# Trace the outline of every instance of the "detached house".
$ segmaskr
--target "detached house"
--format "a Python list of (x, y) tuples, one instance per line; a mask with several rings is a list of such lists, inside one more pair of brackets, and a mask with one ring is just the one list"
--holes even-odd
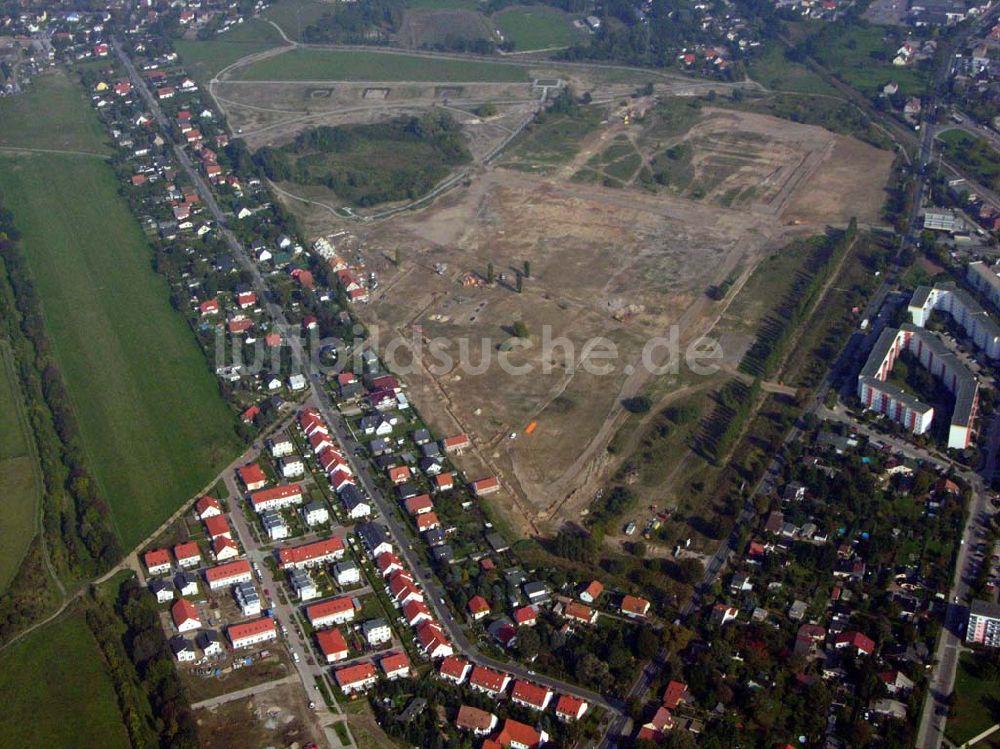
[(537, 711), (544, 711), (548, 706), (553, 696), (553, 692), (546, 687), (521, 680), (515, 682), (511, 695), (511, 698), (514, 703)]
[(154, 549), (145, 553), (144, 558), (144, 562), (150, 575), (158, 575), (168, 573), (171, 569), (171, 564), (169, 552), (165, 549)]
[(335, 679), (342, 692), (347, 695), (366, 690), (377, 682), (378, 678), (374, 665), (370, 661), (338, 669), (335, 673)]

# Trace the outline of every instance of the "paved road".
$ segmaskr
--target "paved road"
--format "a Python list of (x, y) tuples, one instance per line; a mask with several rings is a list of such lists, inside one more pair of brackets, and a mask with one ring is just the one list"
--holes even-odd
[[(426, 602), (447, 632), (456, 650), (475, 663), (492, 668), (501, 669), (517, 677), (531, 680), (563, 693), (570, 694), (618, 714), (623, 706), (618, 700), (613, 702), (590, 690), (539, 674), (535, 674), (520, 664), (502, 662), (483, 655), (467, 638), (462, 627), (445, 604), (443, 591), (431, 572), (422, 567), (396, 514), (394, 503), (385, 497), (373, 480), (367, 462), (357, 461), (354, 456), (358, 444), (347, 432), (342, 416), (334, 407), (327, 393), (319, 386), (311, 358), (304, 351), (297, 327), (290, 326), (282, 308), (270, 301), (272, 296), (264, 279), (249, 254), (227, 227), (227, 218), (219, 206), (208, 184), (193, 165), (183, 149), (175, 145), (178, 160), (194, 183), (203, 201), (215, 219), (223, 236), (241, 266), (248, 271), (259, 300), (263, 303), (275, 327), (289, 345), (294, 368), (307, 376), (311, 392), (311, 402), (320, 410), (328, 424), (344, 447), (344, 451), (362, 487), (373, 500), (388, 527), (401, 556), (426, 594)], [(128, 71), (134, 85), (143, 97), (160, 127), (169, 132), (168, 121), (122, 46), (115, 40), (114, 48)], [(244, 518), (240, 518), (240, 513), (233, 513), (245, 545), (254, 542)], [(307, 675), (304, 661), (298, 664), (308, 691), (312, 684), (312, 674)], [(251, 551), (247, 553), (261, 563), (260, 551)], [(266, 580), (271, 576), (266, 565), (260, 565)], [(290, 607), (280, 614), (287, 618), (291, 612)], [(273, 586), (275, 581), (271, 578), (267, 581)], [(233, 481), (231, 472), (226, 481)]]

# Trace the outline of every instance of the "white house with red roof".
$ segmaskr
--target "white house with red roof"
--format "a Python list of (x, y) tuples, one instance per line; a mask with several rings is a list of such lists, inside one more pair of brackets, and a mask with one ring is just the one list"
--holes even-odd
[(387, 578), (397, 571), (405, 569), (398, 557), (393, 552), (385, 552), (376, 557), (376, 567), (383, 578)]
[(511, 693), (511, 698), (514, 703), (538, 711), (544, 711), (548, 706), (553, 697), (553, 692), (546, 687), (522, 680), (516, 680)]
[(404, 618), (411, 627), (415, 627), (426, 621), (432, 621), (433, 617), (427, 605), (421, 601), (411, 601), (402, 606), (402, 614)]
[(592, 580), (581, 592), (579, 596), (584, 603), (592, 604), (597, 600), (603, 591), (604, 587), (603, 584), (596, 580)]
[(277, 639), (277, 630), (273, 617), (264, 617), (256, 620), (230, 626), (227, 630), (227, 634), (234, 649), (241, 649), (272, 640)]
[(296, 483), (261, 490), (251, 493), (250, 498), (251, 505), (258, 514), (271, 509), (279, 510), (288, 507), (301, 504), (303, 500), (301, 485)]
[(640, 597), (629, 595), (625, 595), (621, 601), (620, 610), (622, 614), (631, 618), (643, 618), (647, 616), (650, 608), (650, 602)]
[(351, 596), (343, 596), (314, 604), (306, 608), (306, 616), (312, 626), (317, 629), (353, 621), (355, 617), (355, 607)]
[(173, 552), (179, 566), (186, 569), (199, 566), (202, 560), (201, 552), (197, 543), (192, 541), (175, 544)]
[(375, 684), (378, 679), (377, 673), (373, 663), (365, 662), (337, 669), (335, 673), (335, 679), (342, 692), (347, 695), (366, 690)]
[(446, 472), (431, 477), (431, 482), (433, 487), (436, 492), (449, 491), (454, 488), (454, 477), (452, 473)]
[(397, 652), (383, 657), (379, 660), (379, 664), (382, 669), (386, 679), (391, 681), (401, 678), (407, 678), (410, 674), (410, 662), (405, 653)]
[(533, 727), (515, 720), (507, 718), (501, 730), (493, 739), (499, 746), (514, 749), (536, 749), (548, 741), (548, 734), (544, 731), (540, 731)]
[(423, 653), (430, 659), (446, 658), (453, 655), (454, 651), (440, 626), (435, 621), (425, 621), (417, 626), (415, 633), (417, 642)]
[(171, 608), (171, 617), (178, 632), (182, 633), (199, 629), (201, 625), (200, 617), (196, 608), (191, 602), (181, 598), (176, 601)]
[(196, 502), (195, 507), (196, 513), (199, 519), (203, 521), (212, 516), (222, 515), (223, 512), (221, 504), (215, 498), (208, 496), (203, 496)]
[(522, 606), (513, 611), (514, 622), (519, 626), (534, 626), (537, 622), (537, 613), (533, 606)]
[(555, 711), (557, 718), (563, 721), (572, 721), (580, 719), (589, 707), (588, 703), (580, 699), (570, 695), (562, 694), (556, 704)]
[(422, 533), (431, 530), (440, 528), (441, 526), (440, 520), (435, 512), (429, 512), (416, 515), (414, 519), (418, 532)]
[(479, 620), (487, 616), (491, 610), (491, 606), (485, 598), (477, 594), (469, 600), (467, 606), (471, 615), (474, 620)]
[(347, 658), (349, 651), (347, 643), (339, 629), (333, 628), (320, 630), (316, 634), (316, 640), (320, 650), (325, 658), (327, 663), (333, 663)]
[(405, 499), (404, 505), (407, 512), (412, 516), (427, 513), (432, 511), (434, 507), (433, 503), (426, 493)]
[(444, 438), (441, 443), (442, 448), (446, 453), (453, 454), (460, 454), (471, 446), (471, 442), (469, 438), (466, 434), (459, 434)]
[(331, 562), (343, 558), (345, 551), (344, 541), (336, 536), (294, 547), (279, 549), (278, 554), (279, 565), (282, 569), (301, 568), (306, 568)]
[(469, 679), (469, 686), (476, 691), (482, 692), (494, 697), (501, 696), (506, 690), (511, 680), (511, 676), (507, 673), (495, 671), (481, 666), (474, 666)]
[(226, 536), (220, 536), (212, 541), (212, 555), (216, 562), (222, 562), (234, 559), (240, 556), (240, 552), (237, 544), (230, 538)]
[(217, 299), (212, 299), (202, 302), (199, 306), (199, 311), (201, 316), (214, 315), (219, 313), (221, 308)]
[(240, 479), (247, 491), (255, 491), (264, 487), (268, 482), (267, 477), (260, 465), (255, 463), (239, 467), (238, 472)]
[(456, 656), (448, 656), (443, 659), (439, 667), (438, 675), (444, 679), (460, 685), (466, 680), (472, 668), (471, 664), (464, 659)]
[(242, 559), (206, 569), (204, 575), (210, 589), (215, 590), (241, 582), (250, 582), (252, 578), (251, 566), (248, 560)]
[(470, 489), (477, 498), (485, 496), (497, 492), (500, 488), (500, 483), (497, 477), (492, 476), (475, 480), (470, 483)]
[(144, 553), (144, 563), (150, 575), (157, 575), (167, 573), (171, 570), (171, 561), (169, 552), (165, 549), (154, 549)]
[(224, 515), (215, 515), (204, 520), (204, 524), (208, 538), (213, 541), (221, 537), (232, 538), (232, 533), (228, 521)]
[(875, 643), (870, 637), (856, 630), (851, 630), (840, 633), (836, 635), (833, 641), (833, 647), (838, 650), (842, 650), (846, 649), (851, 650), (857, 655), (872, 655), (875, 650)]

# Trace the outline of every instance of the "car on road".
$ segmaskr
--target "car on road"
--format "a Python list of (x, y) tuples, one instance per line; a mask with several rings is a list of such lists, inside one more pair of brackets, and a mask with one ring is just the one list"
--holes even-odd
[(294, 663), (299, 663), (301, 659), (299, 654), (297, 651), (293, 651), (292, 655)]

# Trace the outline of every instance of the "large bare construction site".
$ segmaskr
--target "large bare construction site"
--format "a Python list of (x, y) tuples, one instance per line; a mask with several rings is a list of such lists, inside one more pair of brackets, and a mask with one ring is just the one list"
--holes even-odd
[[(337, 196), (321, 188), (282, 183), (279, 192), (312, 236), (328, 236), (344, 256), (380, 278), (370, 303), (357, 310), (383, 346), (397, 335), (426, 343), (441, 338), (456, 361), (464, 345), (473, 364), (489, 358), (481, 373), (416, 364), (404, 378), (422, 415), (441, 432), (467, 431), (477, 448), (462, 458), (469, 475), (497, 472), (513, 502), (512, 521), (525, 531), (549, 531), (584, 511), (616, 465), (606, 448), (625, 418), (621, 400), (640, 393), (655, 393), (657, 399), (697, 386), (701, 376), (682, 366), (676, 374), (654, 375), (641, 362), (644, 347), (655, 337), (677, 335), (680, 350), (699, 337), (712, 334), (723, 342), (723, 366), (730, 373), (752, 341), (752, 324), (735, 331), (716, 326), (760, 260), (795, 237), (815, 234), (857, 216), (862, 225), (877, 223), (893, 154), (816, 127), (703, 102), (692, 105), (692, 96), (719, 86), (685, 79), (657, 78), (651, 94), (636, 99), (636, 79), (622, 71), (526, 69), (524, 80), (485, 82), (273, 81), (241, 71), (239, 63), (212, 83), (213, 92), (252, 148), (283, 143), (308, 126), (374, 121), (435, 106), (449, 108), (464, 125), (474, 159), (454, 187), (423, 207), (361, 222), (346, 217)], [(570, 121), (519, 129), (567, 82), (591, 93), (592, 103)], [(616, 349), (614, 357), (600, 362), (586, 344), (600, 336)], [(528, 374), (510, 374), (496, 362), (501, 354), (512, 364), (531, 366)], [(563, 338), (567, 346), (543, 354), (544, 341)], [(486, 102), (496, 103), (496, 114), (480, 118), (476, 109)], [(721, 301), (705, 294), (713, 286), (727, 290)], [(603, 375), (582, 363), (607, 365)], [(662, 346), (651, 359), (662, 364)]]

